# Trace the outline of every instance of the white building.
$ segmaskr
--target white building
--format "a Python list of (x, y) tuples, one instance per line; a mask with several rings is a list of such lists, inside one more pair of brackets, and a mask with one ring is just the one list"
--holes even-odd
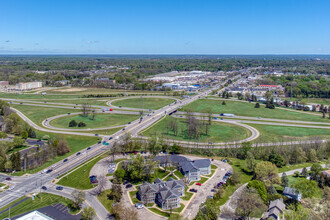
[(17, 218), (17, 220), (54, 220), (54, 219), (49, 217), (49, 216), (46, 215), (37, 211), (32, 211), (34, 212), (31, 212), (21, 217)]
[(34, 81), (36, 82), (27, 82), (25, 83), (23, 82), (16, 84), (16, 90), (29, 90), (39, 88), (43, 87), (42, 86), (42, 82), (38, 82)]

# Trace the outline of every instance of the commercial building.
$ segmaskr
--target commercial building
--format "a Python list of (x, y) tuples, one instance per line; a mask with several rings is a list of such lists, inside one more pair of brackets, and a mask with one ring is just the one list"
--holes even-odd
[(9, 86), (9, 82), (7, 81), (0, 81), (0, 87), (4, 87)]
[(28, 90), (39, 88), (43, 87), (42, 86), (42, 82), (38, 82), (37, 81), (33, 82), (21, 82), (17, 84), (16, 85), (16, 90), (21, 90), (19, 91)]

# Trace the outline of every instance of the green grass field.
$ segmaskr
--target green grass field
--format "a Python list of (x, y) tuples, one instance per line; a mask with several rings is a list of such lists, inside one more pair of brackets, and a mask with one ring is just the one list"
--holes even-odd
[(197, 140), (189, 138), (186, 133), (182, 133), (181, 128), (186, 129), (185, 119), (174, 119), (178, 121), (178, 134), (176, 137), (172, 131), (167, 132), (166, 126), (171, 117), (168, 116), (153, 126), (149, 128), (145, 131), (143, 133), (144, 136), (161, 135), (165, 138), (177, 140), (187, 141), (206, 142), (224, 142), (241, 140), (250, 136), (251, 135), (250, 131), (240, 126), (234, 125), (227, 123), (213, 122), (210, 127), (208, 135), (203, 135)]
[(297, 127), (279, 126), (269, 125), (251, 124), (247, 124), (257, 129), (260, 133), (260, 134), (259, 138), (254, 141), (257, 142), (266, 142), (289, 141), (294, 140), (298, 141), (299, 140), (306, 139), (314, 137), (321, 137), (326, 139), (330, 138), (330, 130), (328, 129), (309, 128)]
[(102, 204), (108, 211), (110, 214), (111, 212), (111, 207), (114, 202), (113, 200), (109, 200), (107, 196), (107, 193), (108, 195), (111, 191), (111, 189), (108, 189), (104, 191), (99, 195), (97, 197), (98, 199)]
[(104, 129), (89, 131), (84, 131), (83, 133), (99, 134), (100, 135), (111, 135), (115, 133), (125, 127), (118, 127), (120, 128)]
[[(61, 203), (67, 206), (68, 206), (73, 203), (72, 201), (66, 198), (59, 196), (51, 194), (45, 193), (41, 193), (36, 196), (34, 200), (30, 198), (26, 200), (20, 204), (11, 209), (10, 210), (10, 215), (11, 217), (15, 216), (31, 211), (50, 205), (58, 203)], [(9, 213), (8, 210), (0, 215), (0, 219), (3, 219), (8, 217)], [(74, 215), (77, 211), (76, 210), (72, 210), (72, 211)]]
[(135, 190), (137, 191), (130, 191), (129, 194), (133, 203), (133, 204), (140, 203), (142, 202), (136, 198), (136, 193), (139, 191)]
[(82, 122), (86, 123), (86, 127), (72, 127), (73, 129), (77, 129), (98, 128), (102, 128), (121, 125), (124, 125), (139, 118), (139, 116), (138, 115), (118, 114), (114, 114), (111, 113), (107, 114), (96, 114), (94, 120), (91, 119), (91, 116), (85, 117), (81, 115), (72, 115), (55, 119), (50, 122), (51, 125), (58, 128), (70, 128), (68, 125), (71, 120), (75, 120), (77, 123)]
[(322, 98), (307, 98), (309, 99), (305, 98), (292, 98), (292, 99), (289, 97), (283, 99), (286, 100), (284, 99), (288, 100), (297, 101), (301, 102), (300, 101), (308, 103), (322, 104), (326, 105), (330, 105), (330, 99)]
[(143, 109), (141, 108), (148, 109), (158, 109), (163, 107), (176, 101), (174, 99), (166, 98), (153, 98), (147, 97), (149, 98), (136, 98), (126, 99), (115, 101), (112, 102), (112, 105), (117, 106), (119, 106), (131, 108), (138, 108)]
[(231, 113), (240, 116), (258, 117), (267, 118), (281, 119), (292, 120), (309, 121), (324, 122), (330, 122), (327, 118), (323, 119), (321, 116), (308, 114), (301, 112), (295, 111), (291, 111), (280, 109), (268, 109), (261, 105), (260, 108), (254, 108), (255, 103), (251, 103), (235, 101), (226, 101), (226, 105), (222, 105), (222, 100), (209, 100), (205, 99), (203, 100), (196, 100), (195, 102), (191, 103), (183, 108), (184, 111), (188, 109), (194, 112), (206, 112), (209, 108), (214, 114), (227, 113)]
[(87, 162), (71, 173), (61, 178), (59, 182), (56, 184), (71, 187), (78, 189), (85, 190), (90, 189), (94, 187), (94, 185), (90, 183), (89, 175), (90, 171), (95, 164), (100, 160), (104, 158), (104, 156), (100, 156)]
[[(102, 138), (96, 137), (83, 136), (73, 135), (63, 134), (49, 133), (37, 130), (36, 132), (37, 136), (38, 137), (42, 138), (43, 136), (47, 135), (51, 138), (55, 137), (56, 138), (62, 138), (66, 140), (70, 148), (70, 152), (62, 156), (56, 156), (54, 159), (47, 162), (37, 168), (31, 170), (27, 170), (26, 174), (27, 173), (34, 173), (38, 172), (67, 157), (87, 147), (97, 143)], [(22, 175), (24, 174), (23, 170), (15, 173), (15, 175)]]
[(42, 121), (50, 117), (62, 114), (77, 112), (79, 112), (82, 110), (71, 109), (67, 109), (47, 107), (30, 106), (24, 105), (13, 105), (13, 109), (14, 108), (20, 111), (31, 120), (35, 123), (40, 126), (42, 126)]

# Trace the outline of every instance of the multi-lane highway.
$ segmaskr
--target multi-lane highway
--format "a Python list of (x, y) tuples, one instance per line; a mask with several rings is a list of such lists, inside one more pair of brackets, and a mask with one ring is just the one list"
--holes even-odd
[[(114, 142), (120, 140), (120, 138), (128, 132), (135, 136), (141, 131), (151, 126), (165, 115), (177, 109), (194, 101), (199, 98), (207, 95), (213, 91), (211, 90), (217, 89), (225, 83), (221, 83), (215, 87), (202, 92), (199, 94), (176, 102), (176, 103), (168, 105), (151, 113), (141, 121), (139, 119), (126, 126), (125, 131), (121, 130), (111, 136), (115, 137), (111, 140), (107, 140), (109, 136), (102, 136), (103, 140), (106, 140), (109, 144), (108, 146), (97, 144), (93, 145), (90, 150), (84, 149), (80, 152), (87, 152), (77, 156), (73, 155), (69, 156), (67, 162), (61, 161), (48, 168), (54, 170), (48, 174), (40, 173), (34, 174), (24, 178), (17, 177), (17, 183), (14, 189), (6, 191), (0, 194), (0, 207), (7, 205), (23, 195), (37, 191), (42, 185), (47, 183), (90, 159), (91, 158), (101, 154), (111, 148)], [(85, 133), (80, 133), (69, 131), (52, 130), (38, 126), (22, 113), (19, 110), (12, 109), (25, 121), (31, 126), (36, 129), (48, 132), (81, 135), (93, 136), (93, 134)]]

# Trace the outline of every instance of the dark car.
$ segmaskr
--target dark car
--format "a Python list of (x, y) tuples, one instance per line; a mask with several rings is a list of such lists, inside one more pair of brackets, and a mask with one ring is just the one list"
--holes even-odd
[(131, 124), (131, 122), (128, 122), (128, 124)]
[(81, 153), (79, 151), (77, 154), (76, 152), (76, 156), (80, 155)]
[(89, 177), (90, 179), (90, 183), (95, 184), (93, 183), (98, 183), (97, 177), (94, 175), (93, 175)]
[(44, 103), (47, 103), (47, 101), (44, 101)]
[(90, 150), (91, 148), (92, 147), (88, 147), (87, 150)]
[(22, 104), (24, 103), (19, 103)]
[(63, 162), (67, 162), (68, 160), (69, 159), (64, 159)]
[(109, 137), (109, 140), (113, 139), (111, 138), (113, 137)]
[(52, 169), (50, 169), (45, 172), (48, 173), (52, 172)]
[(211, 192), (216, 192), (216, 190), (215, 189), (211, 189)]
[(125, 128), (124, 128), (121, 130), (125, 131)]
[(128, 184), (127, 183), (126, 188), (130, 188), (134, 185), (131, 184)]
[(13, 180), (9, 177), (8, 176), (5, 180), (9, 181)]
[(69, 115), (72, 113), (67, 113)]
[(95, 134), (95, 136), (100, 136), (97, 134)]
[(46, 186), (42, 186), (41, 189), (46, 190), (47, 190), (47, 187)]
[(62, 186), (58, 186), (57, 185), (56, 190), (63, 190), (63, 187)]
[(197, 189), (193, 189), (193, 188), (188, 191), (193, 192), (197, 193), (198, 190)]
[(99, 141), (98, 144), (101, 144), (103, 142)]
[(126, 180), (122, 183), (125, 185), (129, 183), (130, 182)]

